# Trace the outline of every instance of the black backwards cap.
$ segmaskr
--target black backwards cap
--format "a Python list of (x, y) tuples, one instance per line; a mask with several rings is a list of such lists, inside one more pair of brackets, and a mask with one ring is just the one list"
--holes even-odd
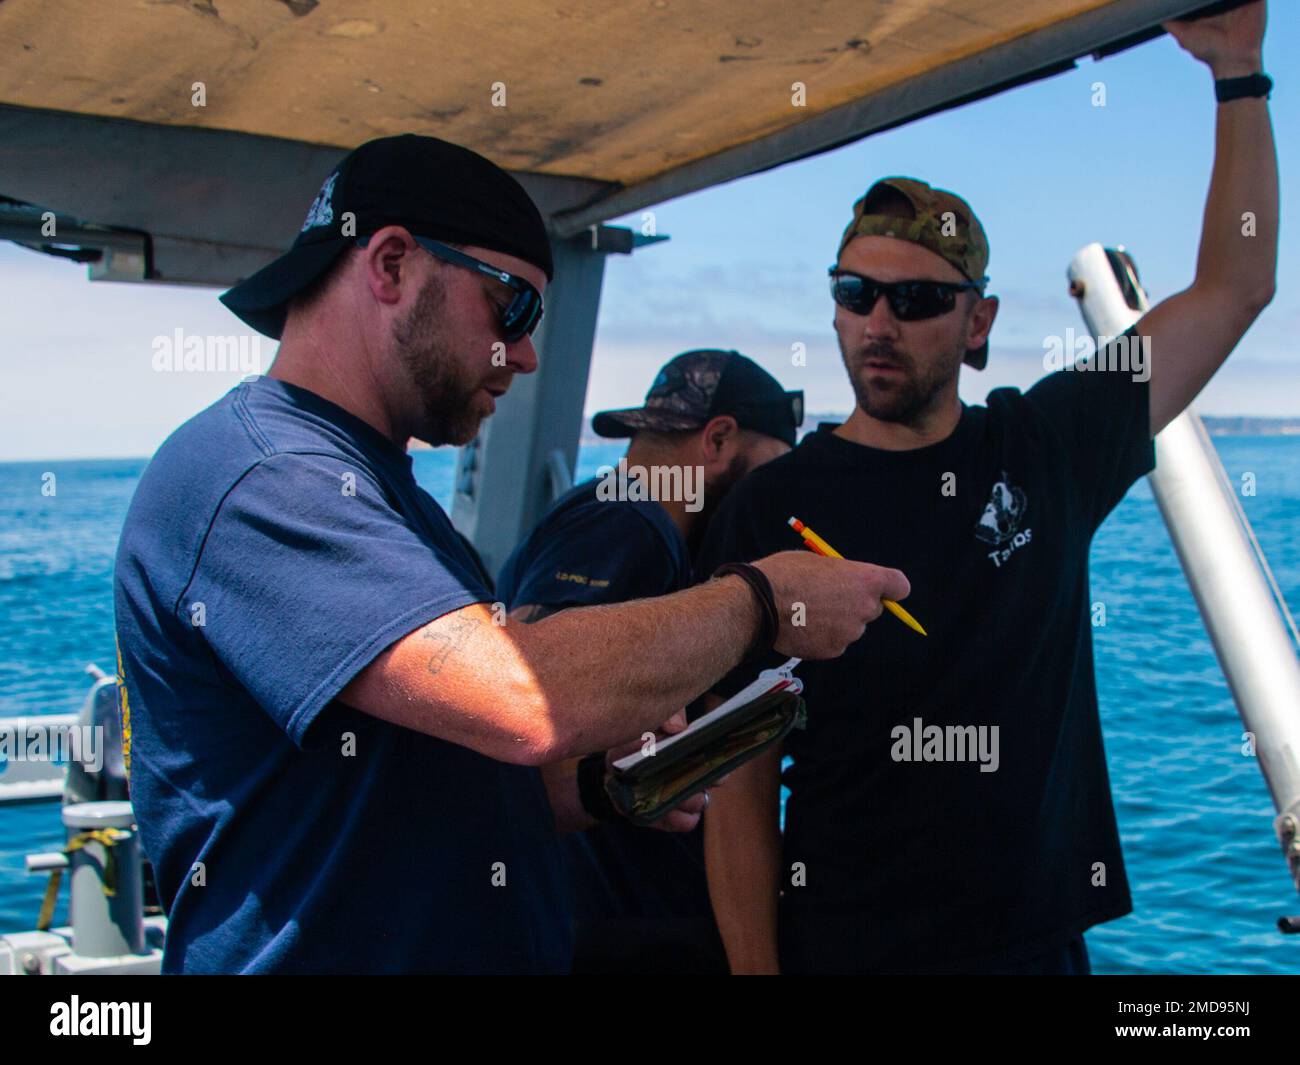
[(359, 237), (370, 235), (389, 225), (401, 225), (415, 235), (449, 243), (478, 246), (518, 257), (542, 269), (551, 281), (554, 271), (551, 247), (540, 212), (520, 183), (503, 169), (473, 151), (433, 137), (405, 134), (368, 141), (347, 154), (323, 183), (290, 250), (222, 295), (219, 299), (246, 324), (271, 338), (280, 339), (289, 301), (323, 275)]
[(643, 407), (600, 412), (593, 417), (592, 426), (597, 435), (609, 438), (629, 437), (639, 430), (669, 432), (702, 428), (710, 419), (722, 415), (732, 415), (739, 426), (771, 436), (793, 446), (803, 418), (803, 392), (786, 392), (776, 378), (750, 359), (734, 350), (698, 349), (682, 353), (665, 364), (653, 382)]

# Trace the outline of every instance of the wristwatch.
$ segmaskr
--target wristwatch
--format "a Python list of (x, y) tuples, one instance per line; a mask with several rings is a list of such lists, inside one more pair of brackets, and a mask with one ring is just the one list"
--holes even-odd
[(1242, 98), (1268, 97), (1273, 87), (1273, 80), (1264, 73), (1256, 73), (1247, 76), (1215, 80), (1215, 94), (1218, 102), (1223, 103)]

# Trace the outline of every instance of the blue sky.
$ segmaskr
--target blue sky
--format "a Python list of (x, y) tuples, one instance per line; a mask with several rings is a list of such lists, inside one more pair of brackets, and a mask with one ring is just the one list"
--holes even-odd
[[(825, 276), (855, 198), (878, 176), (906, 173), (967, 197), (990, 235), (990, 290), (1003, 299), (986, 372), (964, 371), (963, 397), (977, 403), (994, 386), (1026, 387), (1042, 374), (1043, 337), (1083, 327), (1066, 289), (1065, 268), (1077, 249), (1095, 240), (1131, 250), (1153, 301), (1179, 290), (1191, 280), (1212, 156), (1214, 105), (1209, 73), (1166, 37), (1096, 64), (1085, 59), (1077, 70), (788, 166), (654, 207), (656, 228), (671, 241), (608, 261), (587, 410), (638, 403), (659, 365), (678, 351), (699, 346), (735, 347), (755, 357), (792, 388), (804, 388), (810, 411), (846, 410), (853, 404), (834, 341)], [(247, 333), (216, 301), (216, 290), (86, 282), (85, 269), (0, 242), (0, 306), (6, 386), (0, 396), (0, 460), (147, 455), (182, 421), (225, 392), (240, 374), (155, 373), (152, 340), (180, 328), (190, 335)], [(1300, 249), (1287, 239), (1300, 186), (1300, 146), (1281, 131), (1299, 128), (1300, 4), (1272, 4), (1264, 64), (1278, 84), (1271, 104), (1281, 152), (1283, 233), (1278, 296), (1201, 398), (1202, 413), (1300, 416), (1300, 364), (1295, 337), (1300, 327)], [(806, 344), (807, 366), (791, 366), (793, 343)], [(1092, 85), (1104, 81), (1107, 106), (1094, 108)], [(262, 367), (269, 365), (275, 344), (262, 338)]]

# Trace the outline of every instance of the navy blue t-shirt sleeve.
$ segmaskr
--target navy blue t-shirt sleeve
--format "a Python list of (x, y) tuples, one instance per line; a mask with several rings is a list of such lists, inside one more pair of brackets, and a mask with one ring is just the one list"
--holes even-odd
[(440, 616), (473, 603), (491, 601), (489, 592), (455, 560), (437, 553), (389, 503), (378, 483), (360, 468), (338, 459), (318, 455), (276, 454), (254, 465), (227, 494), (209, 529), (189, 583), (176, 607), (179, 618), (192, 624), (201, 617), (200, 633), (223, 669), (244, 687), (293, 742), (301, 747), (312, 720), (376, 655), (401, 637)]
[(1154, 444), (1150, 437), (1149, 381), (1135, 379), (1131, 370), (1088, 370), (1057, 370), (1042, 379), (1026, 392), (1024, 398), (1043, 415), (1051, 431), (1055, 433), (1063, 448), (1060, 467), (1071, 472), (1095, 530), (1135, 482), (1155, 467)]
[(507, 609), (528, 605), (562, 607), (614, 603), (662, 595), (677, 590), (683, 582), (672, 551), (659, 531), (635, 507), (592, 501), (557, 514), (545, 527), (543, 536), (535, 536), (535, 548), (518, 577)]

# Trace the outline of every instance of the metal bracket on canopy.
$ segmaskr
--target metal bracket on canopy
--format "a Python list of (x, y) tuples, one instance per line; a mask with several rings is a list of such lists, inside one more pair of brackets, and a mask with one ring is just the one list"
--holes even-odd
[(0, 237), (37, 252), (88, 264), (89, 280), (128, 281), (144, 282), (150, 275), (150, 248), (147, 234), (98, 225), (16, 200), (0, 197)]

